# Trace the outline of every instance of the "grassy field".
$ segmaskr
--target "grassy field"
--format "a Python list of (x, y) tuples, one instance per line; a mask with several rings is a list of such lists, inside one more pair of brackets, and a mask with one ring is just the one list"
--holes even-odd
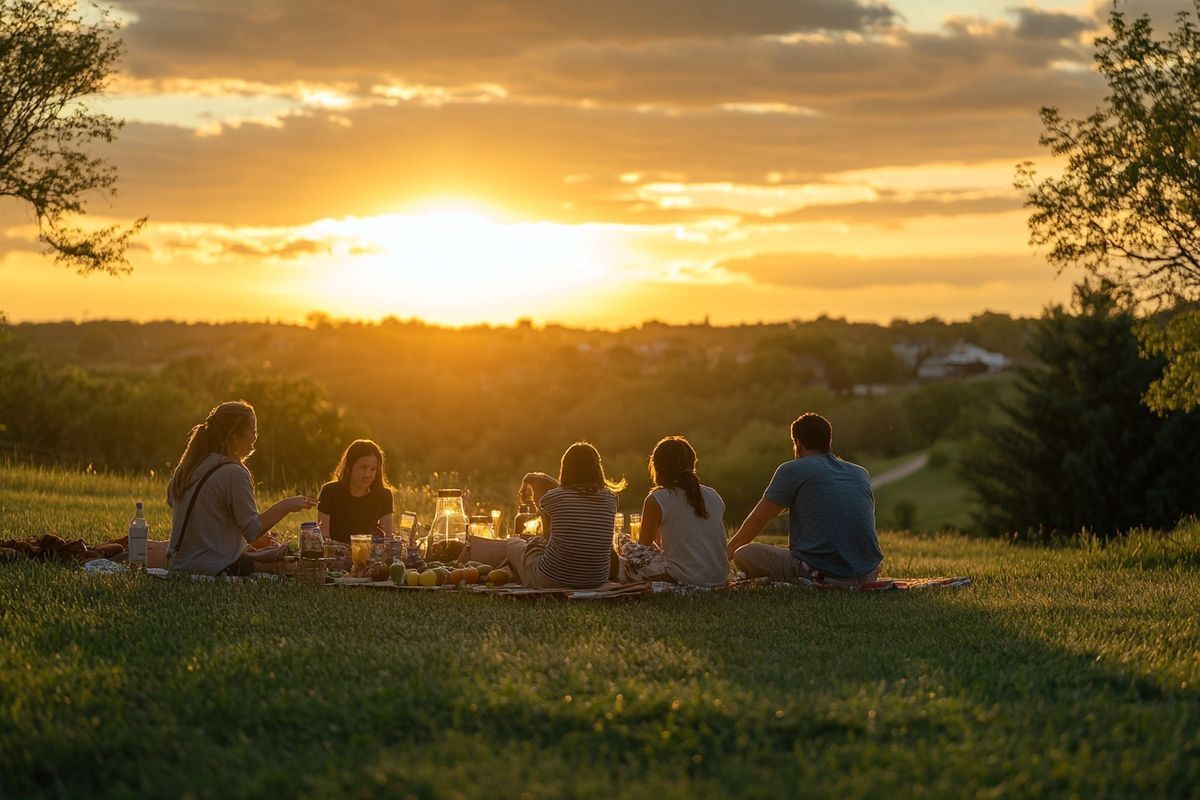
[(971, 494), (967, 486), (958, 475), (953, 464), (942, 463), (930, 465), (910, 476), (880, 488), (875, 492), (877, 515), (881, 525), (894, 524), (898, 516), (897, 505), (906, 501), (912, 504), (915, 511), (915, 518), (911, 527), (918, 531), (969, 530), (971, 525)]
[[(818, 593), (798, 588), (636, 599), (603, 605), (508, 601), (451, 594), (403, 594), (258, 583), (207, 583), (90, 576), (63, 568), (25, 563), (0, 566), (0, 797), (567, 797), (850, 797), (1195, 796), (1200, 777), (1200, 527), (1191, 523), (1170, 535), (1140, 534), (1117, 546), (1034, 549), (956, 536), (884, 533), (888, 574), (972, 576), (971, 588), (927, 593)], [(123, 529), (133, 495), (161, 496), (159, 484), (9, 468), (0, 469), (0, 538), (52, 529), (97, 541)], [(151, 524), (163, 531), (166, 514), (152, 503)]]

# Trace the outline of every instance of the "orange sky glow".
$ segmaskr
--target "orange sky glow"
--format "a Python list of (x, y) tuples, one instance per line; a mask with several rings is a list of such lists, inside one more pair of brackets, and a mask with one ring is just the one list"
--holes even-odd
[[(625, 3), (479, 0), (464, 4), (409, 0), (381, 15), (369, 0), (345, 1), (333, 23), (321, 3), (263, 0), (251, 14), (239, 0), (119, 0), (108, 4), (123, 21), (124, 62), (97, 106), (128, 121), (118, 141), (104, 152), (120, 173), (119, 196), (88, 204), (93, 225), (150, 216), (132, 251), (130, 275), (79, 277), (56, 266), (40, 252), (31, 218), (21, 206), (0, 199), (0, 307), (13, 321), (85, 318), (300, 321), (313, 310), (348, 318), (419, 317), (438, 324), (510, 324), (519, 318), (600, 327), (708, 319), (717, 324), (838, 316), (883, 322), (896, 318), (964, 318), (986, 310), (1032, 315), (1069, 297), (1073, 273), (1058, 274), (1028, 245), (1022, 197), (1012, 186), (1016, 163), (1033, 159), (1044, 173), (1056, 169), (1037, 144), (1040, 105), (1058, 105), (1068, 114), (1086, 114), (1103, 97), (1103, 84), (1090, 68), (1090, 45), (1111, 6), (1099, 0), (1026, 3), (957, 0), (841, 0), (788, 4), (751, 0), (697, 0), (681, 15), (673, 2)], [(1191, 3), (1144, 0), (1123, 7), (1162, 20)]]

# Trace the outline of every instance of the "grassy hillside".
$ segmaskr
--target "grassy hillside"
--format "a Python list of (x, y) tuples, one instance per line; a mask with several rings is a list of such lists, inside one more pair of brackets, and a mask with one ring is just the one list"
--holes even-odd
[[(835, 451), (852, 460), (881, 460), (969, 435), (988, 420), (1012, 377), (1004, 373), (968, 380), (915, 383), (913, 370), (890, 348), (918, 343), (932, 354), (962, 338), (987, 342), (1002, 329), (1015, 348), (1034, 322), (985, 318), (967, 324), (917, 323), (880, 326), (825, 319), (805, 323), (727, 327), (655, 325), (610, 332), (546, 327), (439, 329), (413, 323), (282, 325), (253, 324), (201, 325), (105, 322), (14, 326), (0, 335), (0, 452), (21, 460), (134, 473), (168, 469), (177, 461), (189, 430), (222, 400), (243, 398), (259, 409), (259, 450), (249, 463), (258, 478), (271, 487), (311, 490), (327, 479), (348, 441), (367, 436), (383, 444), (393, 480), (447, 485), (447, 474), (490, 506), (513, 501), (518, 477), (531, 470), (555, 471), (565, 447), (581, 438), (596, 443), (611, 474), (629, 478), (631, 495), (645, 493), (648, 455), (662, 435), (685, 434), (698, 450), (702, 478), (720, 491), (733, 518), (740, 519), (752, 508), (775, 469), (792, 451), (787, 427), (802, 411), (817, 410), (833, 422)], [(857, 397), (855, 384), (885, 385), (890, 391)]]
[[(877, 517), (881, 527), (904, 527), (919, 531), (933, 531), (946, 530), (965, 531), (971, 528), (972, 494), (952, 464), (936, 461), (913, 475), (880, 488), (875, 492)], [(913, 519), (905, 526), (903, 518), (904, 512), (898, 507), (903, 503), (909, 503), (914, 513)]]
[[(1200, 781), (1200, 525), (1190, 524), (1168, 538), (1147, 532), (1110, 548), (1033, 549), (948, 535), (883, 534), (888, 572), (898, 575), (970, 574), (974, 587), (926, 593), (821, 593), (797, 589), (638, 599), (605, 605), (512, 602), (450, 594), (401, 594), (256, 583), (201, 583), (90, 576), (54, 566), (18, 563), (0, 569), (0, 797), (256, 796), (357, 797), (718, 797), (845, 796), (1187, 796)], [(2, 533), (43, 525), (100, 538), (124, 525), (126, 501), (156, 487), (94, 476), (56, 477), (8, 467), (0, 479)]]

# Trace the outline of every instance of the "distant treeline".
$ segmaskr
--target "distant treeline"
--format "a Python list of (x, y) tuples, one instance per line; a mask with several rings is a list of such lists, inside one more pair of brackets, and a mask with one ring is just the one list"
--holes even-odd
[(330, 403), (321, 388), (309, 379), (293, 379), (245, 368), (208, 366), (189, 358), (157, 369), (91, 370), (72, 364), (53, 364), (33, 356), (9, 354), (0, 358), (0, 453), (25, 461), (83, 466), (106, 470), (166, 473), (181, 454), (192, 425), (203, 421), (216, 396), (251, 398), (264, 420), (264, 432), (253, 460), (257, 478), (268, 486), (305, 485), (327, 475), (340, 450), (339, 442), (347, 436), (343, 412)]
[[(0, 347), (0, 440), (19, 457), (50, 459), (114, 470), (167, 470), (178, 456), (188, 430), (218, 401), (243, 397), (260, 409), (260, 449), (250, 462), (258, 479), (268, 486), (311, 488), (327, 477), (346, 441), (363, 435), (381, 441), (389, 455), (394, 480), (469, 484), (489, 505), (509, 502), (517, 480), (528, 469), (554, 471), (564, 446), (582, 438), (598, 444), (609, 471), (631, 479), (623, 506), (637, 507), (646, 486), (645, 456), (663, 434), (686, 434), (699, 449), (701, 478), (723, 492), (733, 523), (755, 503), (776, 465), (790, 457), (787, 424), (802, 411), (817, 410), (834, 421), (835, 451), (847, 458), (870, 459), (914, 451), (945, 437), (969, 436), (988, 416), (1003, 380), (915, 384), (913, 369), (892, 351), (896, 343), (916, 344), (931, 351), (965, 341), (1020, 359), (1033, 321), (988, 314), (966, 323), (919, 322), (880, 326), (825, 319), (805, 323), (732, 327), (646, 325), (614, 333), (555, 327), (439, 329), (416, 322), (342, 323), (316, 317), (309, 326), (258, 324), (205, 325), (107, 322), (16, 325)], [(854, 384), (893, 386), (886, 394), (857, 398)]]

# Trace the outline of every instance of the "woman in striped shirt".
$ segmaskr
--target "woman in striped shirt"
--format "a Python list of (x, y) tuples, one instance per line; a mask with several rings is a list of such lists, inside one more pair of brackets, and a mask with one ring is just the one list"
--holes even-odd
[(599, 453), (591, 443), (577, 442), (569, 447), (563, 455), (557, 480), (544, 473), (528, 473), (522, 481), (521, 495), (531, 494), (538, 504), (547, 538), (537, 537), (529, 540), (513, 539), (506, 542), (508, 562), (524, 585), (535, 588), (561, 587), (583, 589), (598, 587), (609, 580), (613, 562), (612, 537), (614, 518), (618, 505), (617, 493), (625, 488), (626, 480), (611, 481), (605, 475)]

